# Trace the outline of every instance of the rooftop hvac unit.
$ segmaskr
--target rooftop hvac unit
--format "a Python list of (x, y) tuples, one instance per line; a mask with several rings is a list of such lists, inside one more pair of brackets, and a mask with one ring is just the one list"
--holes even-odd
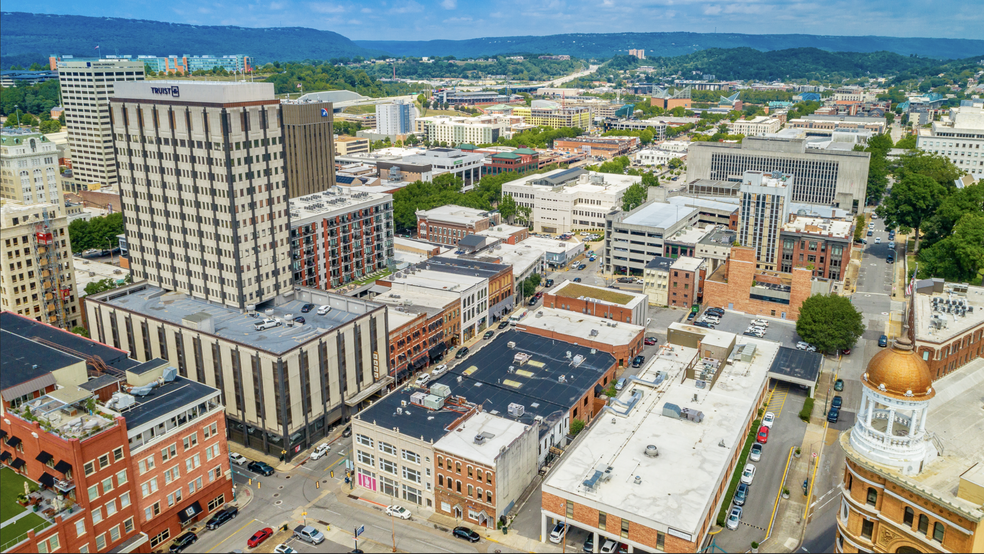
[(114, 393), (113, 397), (116, 401), (115, 404), (115, 408), (118, 412), (126, 409), (136, 404), (136, 401), (133, 395), (122, 393), (116, 392), (118, 393)]
[(540, 318), (544, 315), (542, 311), (538, 311), (535, 315), (536, 318)]
[(517, 352), (514, 356), (514, 365), (521, 366), (527, 363), (531, 359), (531, 355), (527, 353), (523, 352)]
[(589, 336), (593, 337), (599, 335), (599, 331), (596, 329), (591, 329), (589, 333)]
[(403, 408), (399, 407), (397, 407), (396, 410), (396, 414), (398, 415), (402, 415), (403, 411)]
[(586, 358), (582, 355), (578, 354), (579, 355), (575, 355), (571, 363), (572, 366), (577, 367), (583, 363), (585, 359)]
[(418, 405), (423, 405), (424, 399), (428, 393), (422, 391), (418, 391), (411, 394), (410, 403)]
[(649, 457), (653, 458), (658, 457), (659, 453), (658, 454), (658, 449), (656, 445), (648, 445), (645, 449), (644, 454)]
[(450, 387), (446, 385), (438, 383), (431, 386), (430, 389), (430, 394), (444, 398), (450, 397), (451, 393)]
[(520, 417), (524, 415), (525, 411), (525, 406), (521, 404), (515, 403), (509, 403), (507, 410), (508, 414), (513, 417)]
[(567, 383), (567, 379), (565, 375), (563, 374), (562, 374), (558, 376), (558, 382), (563, 384), (566, 383)]
[(634, 483), (637, 484), (637, 485), (642, 483), (642, 479), (641, 476), (637, 475), (634, 478)]
[(483, 435), (479, 434), (474, 437), (474, 443), (480, 445), (484, 444), (484, 443), (486, 439)]
[(428, 394), (423, 398), (422, 405), (426, 408), (432, 410), (439, 410), (444, 407), (445, 401), (445, 397), (432, 394)]
[(702, 422), (704, 415), (701, 411), (691, 408), (683, 407), (685, 408), (681, 408), (681, 419), (685, 418), (691, 421), (698, 423)]
[(164, 381), (169, 382), (174, 381), (177, 375), (177, 367), (169, 366), (163, 369), (162, 376)]

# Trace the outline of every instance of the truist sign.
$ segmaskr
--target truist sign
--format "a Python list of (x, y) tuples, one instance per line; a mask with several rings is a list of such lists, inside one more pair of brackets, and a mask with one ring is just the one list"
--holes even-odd
[(180, 95), (178, 86), (167, 86), (163, 87), (151, 87), (150, 89), (152, 94), (159, 95), (169, 96), (173, 98), (179, 98)]

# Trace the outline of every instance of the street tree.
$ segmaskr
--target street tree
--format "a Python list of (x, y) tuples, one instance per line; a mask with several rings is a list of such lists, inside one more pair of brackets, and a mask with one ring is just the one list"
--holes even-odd
[[(955, 166), (951, 160), (942, 155), (919, 150), (911, 150), (900, 157), (894, 175), (896, 181), (901, 181), (910, 175), (917, 174), (926, 176), (933, 179), (948, 190), (955, 188), (954, 181), (962, 176), (964, 172)], [(900, 144), (906, 139), (901, 139)]]
[(806, 299), (802, 304), (796, 326), (796, 331), (804, 340), (815, 346), (823, 353), (852, 348), (865, 330), (862, 313), (858, 311), (847, 297), (836, 295), (825, 295), (817, 294)]
[(957, 282), (980, 281), (981, 273), (984, 269), (984, 213), (979, 211), (964, 214), (954, 227), (951, 234), (924, 250), (919, 257), (920, 263), (920, 274)]
[(925, 221), (934, 215), (936, 210), (947, 195), (947, 189), (942, 185), (932, 178), (922, 174), (909, 173), (892, 187), (891, 193), (877, 210), (878, 215), (885, 219), (886, 224), (889, 228), (900, 227), (912, 228), (915, 232), (915, 245), (914, 252), (918, 253), (920, 242), (920, 229)]
[(975, 184), (952, 192), (946, 199), (941, 202), (931, 218), (924, 223), (924, 240), (927, 247), (951, 235), (955, 225), (966, 213), (984, 213), (984, 179)]
[(636, 183), (629, 187), (625, 192), (623, 196), (623, 204), (622, 209), (627, 212), (639, 206), (645, 202), (647, 198), (647, 194), (646, 187), (640, 183)]

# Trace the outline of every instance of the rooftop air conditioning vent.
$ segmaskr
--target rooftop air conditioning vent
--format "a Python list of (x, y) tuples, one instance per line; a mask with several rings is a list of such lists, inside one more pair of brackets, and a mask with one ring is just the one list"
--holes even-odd
[(652, 458), (655, 458), (659, 456), (657, 445), (648, 445), (645, 450), (645, 455)]

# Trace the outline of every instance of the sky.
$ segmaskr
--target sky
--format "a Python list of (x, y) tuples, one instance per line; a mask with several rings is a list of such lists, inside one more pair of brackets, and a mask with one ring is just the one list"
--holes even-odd
[(321, 0), (173, 0), (163, 3), (146, 0), (3, 0), (3, 11), (119, 17), (204, 25), (231, 25), (249, 27), (306, 27), (333, 31), (354, 40), (423, 40), (576, 33), (692, 31), (767, 34), (867, 35), (943, 38), (984, 38), (984, 10), (980, 0), (834, 0), (805, 2), (801, 0), (471, 0), (391, 0), (372, 2)]

